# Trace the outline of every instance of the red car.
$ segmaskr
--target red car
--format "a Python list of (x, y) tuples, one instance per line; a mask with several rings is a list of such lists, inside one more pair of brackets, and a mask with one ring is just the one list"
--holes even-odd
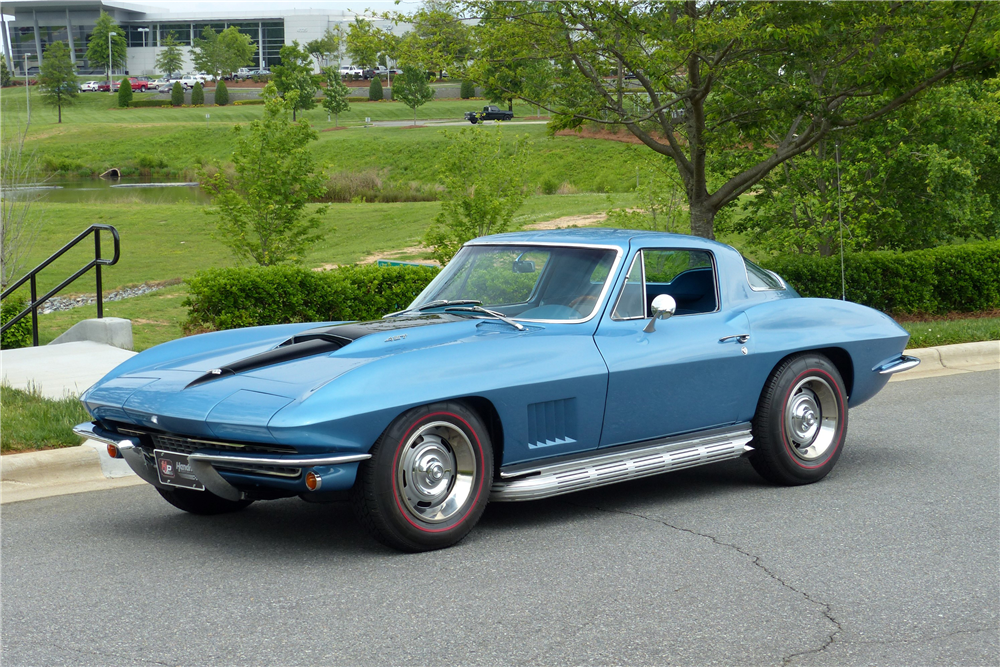
[[(132, 88), (133, 92), (139, 91), (146, 92), (149, 86), (148, 78), (128, 77)], [(112, 85), (110, 88), (108, 81), (103, 81), (98, 84), (97, 89), (98, 92), (106, 92), (117, 91), (120, 87), (121, 79), (112, 81)]]

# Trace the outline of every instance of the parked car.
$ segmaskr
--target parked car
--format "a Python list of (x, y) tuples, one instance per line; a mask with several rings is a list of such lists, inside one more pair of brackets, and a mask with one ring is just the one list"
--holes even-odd
[(359, 77), (363, 76), (364, 72), (363, 68), (357, 67), (353, 65), (347, 65), (339, 67), (339, 73), (341, 77), (353, 76), (356, 75)]
[(167, 78), (159, 78), (155, 79), (148, 80), (148, 86), (150, 90), (155, 90), (162, 91), (166, 88), (167, 89), (172, 86), (172, 82)]
[[(130, 84), (133, 92), (144, 92), (149, 89), (149, 82), (147, 77), (129, 77)], [(120, 80), (116, 84), (116, 90), (120, 85)]]
[(489, 120), (508, 121), (514, 118), (513, 111), (503, 110), (495, 105), (483, 106), (483, 111), (471, 111), (465, 113), (464, 118), (474, 124), (483, 121)]
[(80, 84), (80, 92), (95, 92), (98, 90), (99, 82), (97, 81), (88, 81)]
[(403, 550), (418, 551), (450, 546), (472, 530), (488, 501), (527, 501), (743, 456), (764, 478), (776, 484), (798, 485), (821, 481), (835, 466), (847, 437), (848, 411), (873, 397), (893, 374), (920, 363), (903, 353), (909, 334), (886, 315), (850, 302), (800, 297), (780, 277), (749, 262), (729, 246), (695, 237), (649, 232), (580, 229), (506, 234), (471, 240), (408, 307), (376, 321), (284, 324), (191, 336), (154, 347), (124, 362), (82, 395), (82, 402), (95, 421), (77, 426), (77, 434), (102, 441), (170, 504), (198, 515), (240, 510), (254, 501), (296, 496), (317, 502), (347, 494), (361, 522), (381, 542)]
[[(98, 83), (97, 86), (97, 92), (111, 92), (112, 88), (110, 83), (106, 80)], [(114, 90), (117, 90), (118, 86), (116, 83)]]
[(193, 88), (196, 83), (200, 83), (202, 80), (195, 75), (187, 74), (180, 78), (175, 80), (180, 82), (185, 89), (189, 89)]

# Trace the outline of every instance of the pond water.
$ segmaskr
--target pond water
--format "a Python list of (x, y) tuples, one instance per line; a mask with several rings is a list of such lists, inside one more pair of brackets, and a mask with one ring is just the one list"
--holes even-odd
[(145, 182), (139, 178), (105, 179), (89, 179), (63, 180), (49, 180), (21, 190), (38, 197), (40, 201), (59, 203), (125, 203), (148, 204), (167, 204), (188, 202), (207, 203), (210, 199), (197, 183), (187, 182)]

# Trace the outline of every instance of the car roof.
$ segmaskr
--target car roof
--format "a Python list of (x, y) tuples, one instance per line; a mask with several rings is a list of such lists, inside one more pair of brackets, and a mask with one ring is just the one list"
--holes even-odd
[(514, 232), (481, 237), (469, 241), (465, 245), (482, 245), (502, 243), (521, 244), (533, 244), (537, 243), (554, 244), (564, 243), (576, 245), (615, 246), (627, 251), (630, 246), (641, 247), (678, 247), (716, 251), (738, 252), (731, 246), (696, 236), (639, 230), (603, 228), (573, 228), (569, 229), (543, 230)]

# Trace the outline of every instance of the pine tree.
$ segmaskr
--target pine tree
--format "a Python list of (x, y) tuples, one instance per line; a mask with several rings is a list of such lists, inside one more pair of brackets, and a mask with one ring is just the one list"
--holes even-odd
[(133, 98), (133, 93), (131, 83), (129, 77), (124, 77), (119, 85), (118, 96), (118, 106), (121, 108), (125, 108), (129, 106)]
[(8, 87), (12, 85), (12, 77), (10, 71), (7, 67), (5, 58), (0, 58), (0, 87)]
[(382, 101), (384, 98), (383, 89), (379, 76), (374, 76), (369, 89), (369, 101)]
[(220, 80), (217, 84), (214, 97), (215, 104), (219, 106), (226, 106), (229, 101), (229, 97), (228, 90), (223, 80)]
[(179, 82), (175, 82), (171, 90), (171, 105), (176, 107), (184, 105), (184, 90), (182, 84)]
[(196, 82), (192, 90), (191, 97), (191, 105), (195, 106), (204, 105), (204, 89), (201, 82)]

